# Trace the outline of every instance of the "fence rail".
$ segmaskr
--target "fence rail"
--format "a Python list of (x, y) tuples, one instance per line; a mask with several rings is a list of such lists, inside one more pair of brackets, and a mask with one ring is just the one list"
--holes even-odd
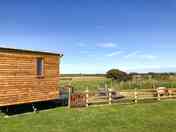
[[(84, 92), (81, 93), (84, 95), (85, 95), (85, 104), (84, 106), (88, 107), (89, 105), (98, 104), (105, 104), (122, 103), (124, 102), (129, 103), (138, 103), (139, 101), (150, 100), (154, 100), (159, 101), (167, 99), (176, 99), (176, 89), (170, 88), (170, 89), (168, 88), (166, 93), (161, 95), (157, 89), (142, 89), (138, 90), (136, 89), (132, 91), (115, 91), (109, 88), (106, 92), (106, 95), (101, 95), (100, 92), (92, 92), (87, 88), (88, 89)], [(69, 98), (69, 105), (72, 103), (70, 103), (71, 101), (69, 96)], [(71, 95), (71, 94), (72, 93), (68, 94)]]

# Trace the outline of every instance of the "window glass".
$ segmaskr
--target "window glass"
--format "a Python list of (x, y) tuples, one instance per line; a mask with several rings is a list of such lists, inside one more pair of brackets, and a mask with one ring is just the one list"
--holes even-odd
[(43, 63), (43, 59), (41, 58), (37, 58), (37, 76), (43, 76), (43, 69), (44, 71)]

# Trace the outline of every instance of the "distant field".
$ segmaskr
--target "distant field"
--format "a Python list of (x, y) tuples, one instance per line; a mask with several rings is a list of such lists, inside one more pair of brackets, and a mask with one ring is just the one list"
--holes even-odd
[(89, 77), (94, 77), (92, 76), (97, 77), (105, 77), (105, 74), (61, 74), (61, 77), (84, 77), (82, 76)]
[(75, 109), (61, 108), (51, 109), (47, 111), (42, 111), (36, 114), (32, 113), (25, 115), (18, 115), (20, 116), (6, 118), (0, 117), (0, 132), (175, 132), (176, 130), (176, 101), (169, 101), (168, 102), (150, 103), (145, 104), (129, 105), (117, 105), (97, 107), (92, 107), (79, 109)]
[(60, 83), (61, 87), (66, 86), (64, 85), (70, 84), (77, 90), (81, 91), (86, 90), (87, 86), (90, 90), (95, 90), (99, 87), (104, 87), (104, 84), (110, 81), (104, 77), (86, 76), (88, 77), (84, 76), (82, 77), (62, 77)]
[(92, 80), (106, 80), (106, 78), (104, 77), (88, 76), (84, 76), (80, 77), (61, 77), (61, 80), (68, 80), (79, 81)]
[(158, 87), (165, 87), (172, 88), (176, 88), (176, 81), (164, 81), (149, 80), (133, 81), (121, 82), (113, 81), (104, 77), (97, 76), (80, 76), (82, 77), (77, 76), (75, 77), (61, 77), (60, 86), (63, 87), (68, 84), (70, 84), (77, 90), (82, 91), (86, 90), (87, 86), (89, 89), (90, 90), (97, 90), (97, 88), (100, 88), (105, 87), (105, 83), (109, 88), (112, 87), (112, 88), (117, 90), (130, 89), (136, 89), (134, 88), (141, 89), (150, 89)]

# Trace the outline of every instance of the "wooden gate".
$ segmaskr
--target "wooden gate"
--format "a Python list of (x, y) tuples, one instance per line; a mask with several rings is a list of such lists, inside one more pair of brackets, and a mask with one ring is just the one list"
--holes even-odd
[(72, 95), (71, 93), (70, 100), (70, 107), (85, 107), (86, 105), (86, 94), (82, 93), (73, 93)]

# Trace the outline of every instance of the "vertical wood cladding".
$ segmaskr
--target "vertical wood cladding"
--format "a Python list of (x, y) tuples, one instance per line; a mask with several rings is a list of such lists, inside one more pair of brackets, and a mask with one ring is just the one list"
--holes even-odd
[[(0, 52), (0, 106), (14, 105), (17, 104), (26, 103), (56, 99), (58, 95), (58, 91), (59, 71), (59, 61), (60, 57), (57, 55), (50, 55), (39, 53), (40, 54), (32, 53), (24, 53), (26, 52), (21, 53), (15, 52)], [(42, 58), (44, 62), (44, 76), (40, 77), (37, 76), (37, 67), (36, 69), (37, 62), (37, 58)]]

